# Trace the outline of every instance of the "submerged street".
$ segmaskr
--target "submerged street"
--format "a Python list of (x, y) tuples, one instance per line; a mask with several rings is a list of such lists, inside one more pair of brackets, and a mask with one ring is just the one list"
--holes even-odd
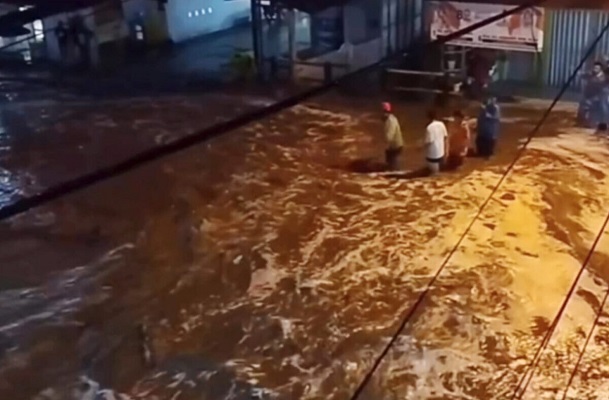
[[(469, 230), (359, 399), (510, 399), (527, 372), (533, 375), (522, 399), (561, 399), (609, 285), (609, 232), (605, 232), (534, 371), (528, 369), (578, 273), (609, 211), (609, 140), (574, 126), (575, 107), (567, 103), (558, 106), (471, 228), (470, 224), (549, 103), (529, 100), (503, 106), (504, 117), (498, 155), (489, 161), (471, 158), (459, 172), (446, 172), (435, 178), (375, 174), (384, 150), (378, 100), (349, 99), (333, 93), (189, 149), (2, 223), (0, 230), (0, 396), (9, 399), (151, 399), (168, 400), (221, 399), (348, 399), (465, 231)], [(45, 130), (48, 141), (36, 142), (26, 137), (7, 139), (1, 165), (4, 185), (3, 204), (121, 158), (147, 146), (200, 129), (206, 116), (219, 115), (184, 102), (146, 100), (146, 106), (102, 107), (82, 123), (69, 118)], [(609, 395), (607, 306), (572, 382), (567, 399), (603, 399)], [(395, 103), (407, 146), (402, 166), (411, 172), (423, 165), (422, 143), (425, 106)], [(97, 134), (83, 145), (81, 131), (89, 127)]]
[(53, 96), (45, 95), (38, 99), (28, 98), (21, 100), (0, 97), (0, 177), (3, 183), (0, 193), (0, 205), (6, 205), (20, 198), (91, 172), (114, 165), (146, 150), (197, 132), (219, 123), (269, 105), (282, 96), (268, 91), (257, 95), (241, 91), (227, 90), (222, 93), (210, 93), (202, 95), (182, 94), (178, 93), (160, 96), (117, 97), (99, 98), (87, 96)]

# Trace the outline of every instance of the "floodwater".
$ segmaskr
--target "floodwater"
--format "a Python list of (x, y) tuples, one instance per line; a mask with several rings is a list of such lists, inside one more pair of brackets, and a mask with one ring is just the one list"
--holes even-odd
[[(471, 227), (372, 379), (361, 399), (510, 399), (524, 374), (533, 373), (522, 399), (560, 399), (609, 285), (609, 237), (605, 233), (535, 369), (528, 368), (601, 228), (609, 208), (609, 140), (571, 126), (575, 110), (566, 104), (554, 113), (472, 226), (471, 222), (548, 103), (532, 101), (504, 106), (505, 120), (499, 154), (491, 161), (469, 159), (463, 170), (429, 178), (383, 176), (372, 172), (384, 152), (376, 101), (349, 100), (333, 95), (302, 105), (5, 222), (0, 229), (0, 397), (14, 399), (136, 399), (157, 400), (232, 399), (348, 399), (397, 328), (402, 316), (413, 306), (465, 231)], [(604, 313), (571, 384), (567, 399), (602, 399), (609, 396), (608, 332)], [(420, 147), (424, 107), (398, 104), (397, 114), (408, 137), (403, 167), (415, 170), (422, 162)]]
[(210, 95), (168, 95), (157, 98), (150, 97), (104, 98), (98, 99), (66, 94), (58, 98), (41, 93), (40, 98), (13, 99), (0, 97), (0, 167), (0, 206), (5, 205), (54, 185), (121, 162), (136, 154), (156, 146), (164, 144), (230, 119), (272, 104), (280, 94), (246, 95), (233, 91), (225, 93), (214, 93)]

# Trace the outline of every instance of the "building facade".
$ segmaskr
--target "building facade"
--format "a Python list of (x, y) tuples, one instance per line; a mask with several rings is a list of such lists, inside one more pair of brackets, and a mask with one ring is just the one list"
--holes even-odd
[[(322, 66), (329, 64), (336, 66), (337, 76), (375, 63), (388, 56), (404, 50), (413, 42), (421, 37), (423, 30), (423, 0), (351, 0), (342, 6), (330, 8), (311, 16), (311, 38), (323, 36), (331, 38), (318, 54), (308, 57), (304, 55), (296, 60), (295, 74), (297, 78), (320, 80), (324, 73)], [(315, 48), (318, 44), (312, 39), (311, 46)], [(334, 33), (327, 32), (334, 29)]]
[[(525, 48), (521, 46), (507, 45), (500, 40), (494, 41), (474, 40), (467, 43), (472, 37), (465, 37), (458, 44), (470, 51), (476, 49), (485, 49), (497, 52), (502, 69), (499, 79), (510, 82), (532, 84), (540, 86), (559, 87), (563, 85), (587, 51), (591, 44), (609, 20), (609, 12), (604, 10), (582, 9), (562, 9), (544, 8), (538, 19), (539, 26), (527, 28), (523, 31), (510, 25), (511, 21), (504, 21), (496, 26), (488, 26), (489, 31), (496, 30), (497, 36), (505, 37), (510, 36), (515, 40), (537, 42), (538, 48)], [(488, 3), (436, 2), (430, 0), (425, 2), (425, 12), (426, 18), (425, 27), (427, 39), (433, 39), (432, 16), (429, 16), (440, 3), (443, 8), (449, 8), (450, 3), (455, 3), (455, 10), (442, 10), (447, 14), (452, 11), (463, 14), (470, 12), (489, 15), (485, 7), (495, 6), (494, 14), (505, 10), (505, 5)], [(590, 64), (597, 60), (609, 60), (609, 35), (605, 35), (595, 49), (593, 57), (588, 61)], [(574, 87), (576, 89), (581, 86), (581, 79), (577, 78)]]
[[(542, 81), (546, 86), (559, 87), (564, 84), (577, 66), (603, 28), (609, 21), (609, 12), (600, 10), (554, 10), (550, 12), (546, 25), (547, 38), (546, 36), (547, 50), (543, 55), (542, 72)], [(588, 66), (596, 61), (608, 62), (609, 58), (609, 34), (605, 34), (596, 47), (592, 56), (588, 61)], [(582, 82), (579, 76), (574, 84), (575, 88), (581, 88)]]

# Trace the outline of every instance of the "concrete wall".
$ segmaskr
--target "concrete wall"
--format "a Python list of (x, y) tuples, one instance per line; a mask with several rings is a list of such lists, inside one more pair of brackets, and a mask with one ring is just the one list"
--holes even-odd
[(382, 8), (381, 1), (359, 0), (353, 0), (344, 6), (345, 32), (345, 40), (354, 45), (369, 41), (380, 36), (381, 32), (381, 23), (382, 19), (381, 12)]
[(376, 62), (382, 58), (384, 49), (381, 34), (381, 22), (377, 20), (381, 15), (382, 2), (376, 0), (353, 0), (342, 8), (344, 19), (344, 44), (337, 50), (306, 60), (309, 63), (319, 64), (321, 66), (296, 64), (294, 71), (297, 79), (314, 80), (323, 80), (323, 69), (321, 65), (328, 62), (334, 64), (348, 64), (348, 69), (338, 68), (334, 69), (334, 75), (339, 76), (347, 72), (356, 70)]
[(345, 42), (345, 27), (347, 23), (344, 18), (344, 12), (343, 7), (332, 7), (311, 15), (311, 46), (319, 52), (323, 52), (336, 50)]
[(169, 37), (174, 42), (179, 42), (199, 36), (224, 30), (244, 22), (249, 21), (250, 13), (250, 0), (169, 0), (166, 6), (166, 11)]
[(334, 77), (339, 77), (351, 71), (354, 71), (379, 61), (382, 57), (382, 42), (380, 37), (357, 45), (345, 44), (337, 51), (327, 53), (321, 56), (306, 60), (308, 63), (319, 64), (317, 65), (305, 65), (296, 63), (294, 70), (296, 79), (306, 80), (323, 81), (324, 77), (324, 73), (323, 64), (328, 62), (334, 64), (347, 64), (348, 68), (333, 68)]

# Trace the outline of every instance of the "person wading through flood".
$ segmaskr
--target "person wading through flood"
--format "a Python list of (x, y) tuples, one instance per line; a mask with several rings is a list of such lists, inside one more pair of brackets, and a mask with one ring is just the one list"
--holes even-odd
[(470, 144), (470, 130), (464, 114), (460, 111), (456, 111), (454, 114), (454, 120), (449, 127), (449, 147), (447, 164), (450, 169), (457, 169), (463, 164), (468, 152)]
[(387, 147), (385, 152), (387, 168), (391, 171), (395, 171), (399, 169), (399, 158), (403, 148), (403, 138), (401, 128), (399, 122), (393, 113), (391, 104), (385, 101), (382, 105), (385, 122), (384, 125), (384, 132), (387, 143)]
[(426, 129), (425, 137), (426, 155), (427, 166), (428, 170), (431, 175), (437, 174), (440, 170), (446, 156), (448, 134), (445, 124), (437, 118), (437, 113), (433, 110), (429, 110), (428, 115), (429, 123)]
[(501, 117), (499, 105), (497, 103), (495, 98), (490, 96), (482, 106), (478, 115), (476, 145), (477, 154), (480, 156), (488, 159), (494, 154), (496, 142), (498, 138), (500, 129), (500, 119)]

